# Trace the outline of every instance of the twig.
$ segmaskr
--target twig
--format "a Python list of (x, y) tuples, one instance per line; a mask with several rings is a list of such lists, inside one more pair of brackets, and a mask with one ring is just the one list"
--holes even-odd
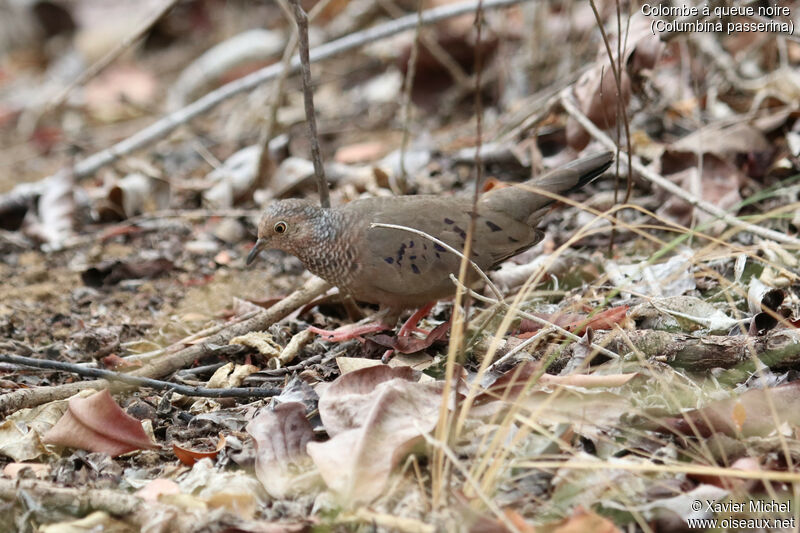
[[(266, 121), (261, 130), (258, 144), (261, 148), (257, 169), (256, 182), (260, 188), (266, 186), (274, 171), (274, 167), (269, 151), (269, 143), (274, 135), (275, 125), (277, 121), (277, 114), (285, 87), (285, 83), (290, 73), (289, 66), (297, 45), (297, 32), (295, 27), (287, 43), (281, 62), (283, 69), (274, 86), (266, 115)], [(284, 7), (285, 0), (277, 2), (279, 6)]]
[(330, 196), (321, 157), (316, 122), (311, 81), (308, 35), (308, 17), (298, 0), (290, 0), (293, 6), (297, 27), (297, 36), (299, 48), (299, 55), (301, 63), (302, 82), (306, 119), (308, 124), (311, 147), (311, 151), (318, 191), (320, 198), (320, 203), (323, 208), (330, 208)]
[(84, 84), (90, 79), (96, 76), (106, 68), (124, 52), (143, 37), (143, 36), (150, 28), (170, 11), (179, 0), (166, 0), (162, 7), (156, 11), (147, 19), (142, 24), (135, 32), (125, 38), (114, 48), (85, 70), (53, 99), (45, 106), (44, 113), (48, 113), (61, 106), (69, 94), (77, 87)]
[(402, 122), (403, 134), (401, 142), (399, 164), (400, 176), (396, 179), (390, 180), (390, 185), (395, 185), (391, 188), (395, 194), (402, 194), (406, 193), (407, 174), (405, 162), (407, 147), (410, 136), (409, 124), (411, 116), (411, 99), (416, 73), (420, 44), (422, 24), (423, 0), (418, 0), (417, 23), (415, 31), (415, 37), (407, 65), (401, 113), (402, 117)]
[[(582, 342), (582, 338), (554, 323), (542, 318), (519, 309), (515, 309), (504, 301), (481, 295), (466, 287), (465, 290), (469, 292), (472, 297), (478, 300), (503, 307), (507, 310), (523, 318), (528, 319), (553, 330), (570, 339), (577, 342)], [(614, 359), (621, 357), (616, 353), (597, 344), (592, 343), (588, 346), (596, 350), (600, 353)], [(451, 273), (451, 280), (458, 285), (460, 283)], [(501, 361), (497, 360), (490, 368), (491, 369)]]
[(237, 398), (257, 398), (272, 397), (280, 394), (282, 389), (250, 388), (215, 388), (186, 386), (165, 381), (131, 375), (98, 368), (92, 368), (70, 363), (10, 355), (0, 354), (0, 362), (10, 363), (23, 366), (64, 371), (88, 377), (102, 378), (111, 381), (118, 381), (130, 385), (174, 392), (187, 396), (218, 398), (232, 397)]
[[(285, 83), (290, 73), (290, 64), (298, 44), (298, 31), (296, 26), (286, 45), (281, 61), (283, 69), (276, 81), (266, 115), (266, 122), (261, 130), (258, 144), (261, 148), (257, 169), (256, 182), (259, 187), (266, 187), (274, 169), (269, 151), (269, 143), (274, 135), (275, 126), (277, 122), (277, 114), (285, 88)], [(319, 13), (327, 7), (331, 0), (324, 0), (315, 4), (308, 16), (309, 21), (313, 21)], [(292, 17), (291, 9), (286, 0), (279, 0), (278, 4), (288, 18)]]
[[(277, 78), (284, 71), (284, 65), (276, 63), (225, 85), (209, 93), (188, 105), (165, 116), (142, 130), (110, 147), (84, 159), (76, 164), (74, 171), (77, 178), (88, 176), (104, 166), (149, 144), (167, 135), (178, 127), (203, 114), (229, 98), (252, 89), (263, 83)], [(416, 13), (342, 37), (311, 50), (309, 56), (310, 61), (315, 62), (323, 60), (379, 40), (387, 38), (415, 27), (417, 20)], [(424, 11), (422, 23), (426, 25), (475, 11), (477, 0), (472, 0), (467, 2), (445, 5)], [(498, 9), (532, 0), (485, 0), (483, 9)], [(300, 61), (298, 57), (294, 57), (289, 67), (291, 73), (297, 72), (300, 68)]]
[(319, 354), (310, 357), (295, 365), (274, 369), (266, 369), (262, 370), (256, 374), (249, 376), (245, 379), (257, 379), (258, 375), (262, 375), (270, 377), (277, 377), (303, 370), (314, 364), (321, 362), (323, 358), (323, 354)]
[[(169, 374), (204, 356), (209, 345), (226, 345), (231, 338), (253, 331), (260, 331), (291, 314), (294, 310), (308, 303), (328, 290), (331, 286), (319, 278), (312, 278), (301, 288), (268, 309), (258, 312), (252, 319), (227, 327), (217, 334), (210, 337), (202, 344), (190, 346), (152, 361), (147, 365), (129, 374), (134, 376), (158, 378)], [(94, 389), (113, 388), (117, 390), (123, 390), (130, 387), (125, 385), (114, 385), (106, 379), (28, 389), (22, 389), (0, 396), (0, 414), (5, 414), (21, 408), (32, 407), (50, 401), (67, 398), (85, 389)]]
[[(633, 159), (631, 165), (636, 172), (646, 179), (670, 193), (686, 201), (693, 206), (741, 230), (778, 242), (800, 246), (800, 239), (772, 230), (751, 224), (739, 219), (719, 208), (691, 194), (644, 166), (638, 160)], [(560, 101), (565, 110), (593, 137), (610, 150), (617, 150), (618, 148), (612, 139), (603, 132), (584, 114), (579, 110), (568, 90), (561, 93)], [(629, 154), (620, 152), (620, 156), (616, 159), (627, 167)]]
[(0, 499), (7, 502), (16, 500), (24, 492), (28, 492), (41, 509), (56, 510), (71, 510), (71, 513), (82, 516), (93, 510), (102, 510), (114, 515), (123, 516), (133, 512), (142, 506), (143, 500), (138, 497), (121, 490), (101, 489), (92, 489), (83, 484), (78, 487), (62, 487), (50, 482), (30, 479), (17, 480), (0, 478)]

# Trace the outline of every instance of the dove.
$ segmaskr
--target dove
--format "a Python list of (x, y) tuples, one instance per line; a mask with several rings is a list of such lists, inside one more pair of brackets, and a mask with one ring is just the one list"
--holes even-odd
[[(313, 328), (331, 340), (340, 341), (366, 334), (393, 328), (402, 311), (422, 307), (411, 319), (420, 320), (435, 301), (452, 296), (456, 288), (449, 275), (458, 273), (461, 258), (429, 239), (403, 230), (375, 227), (375, 223), (399, 225), (419, 230), (440, 240), (458, 250), (464, 250), (473, 206), (471, 195), (405, 195), (359, 199), (342, 206), (323, 208), (308, 200), (288, 199), (274, 202), (265, 209), (258, 226), (258, 238), (247, 258), (247, 265), (251, 264), (263, 249), (278, 249), (296, 256), (309, 271), (324, 279), (355, 300), (379, 305), (381, 309), (376, 323), (341, 327), (333, 332)], [(610, 151), (581, 158), (528, 181), (488, 191), (480, 196), (477, 203), (471, 258), (484, 272), (533, 246), (545, 236), (537, 226), (557, 197), (566, 195), (592, 181), (608, 169), (614, 158)], [(400, 336), (414, 330), (417, 323), (410, 320), (400, 329)], [(466, 281), (473, 285), (479, 278), (472, 272)]]

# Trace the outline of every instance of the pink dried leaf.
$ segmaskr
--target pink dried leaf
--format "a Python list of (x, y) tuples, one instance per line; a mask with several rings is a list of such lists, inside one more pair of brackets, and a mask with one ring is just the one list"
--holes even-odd
[[(324, 392), (320, 400), (320, 413), (326, 428), (333, 426), (343, 429), (327, 442), (310, 442), (307, 448), (325, 482), (345, 503), (368, 502), (379, 496), (385, 487), (391, 473), (404, 457), (423, 441), (422, 435), (433, 430), (438, 421), (443, 383), (416, 383), (403, 378), (385, 379), (390, 373), (379, 370), (387, 367), (371, 367), (345, 374), (336, 381), (348, 379), (349, 385), (337, 391), (336, 382)], [(354, 401), (360, 406), (356, 411), (345, 407), (333, 408), (332, 404), (345, 404)], [(355, 390), (360, 391), (361, 399), (356, 396)], [(323, 414), (323, 404), (328, 405)], [(342, 389), (349, 389), (345, 394)]]
[(317, 482), (316, 472), (310, 472), (311, 462), (305, 447), (313, 438), (313, 430), (306, 416), (305, 406), (298, 402), (288, 402), (279, 405), (272, 410), (264, 410), (247, 424), (246, 431), (253, 437), (256, 451), (255, 468), (257, 477), (272, 498), (281, 499), (305, 492)]
[(59, 421), (43, 437), (44, 442), (69, 447), (83, 449), (94, 452), (104, 452), (113, 457), (139, 449), (152, 449), (157, 447), (145, 432), (140, 421), (124, 412), (114, 401), (108, 390), (102, 390), (87, 398), (70, 398), (68, 409)]

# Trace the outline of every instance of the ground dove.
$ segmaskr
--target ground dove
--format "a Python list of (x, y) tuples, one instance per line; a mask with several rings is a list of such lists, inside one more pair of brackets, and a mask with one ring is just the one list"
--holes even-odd
[[(435, 237), (459, 250), (464, 248), (472, 203), (471, 195), (451, 196), (418, 195), (359, 199), (341, 207), (323, 208), (309, 201), (296, 199), (278, 201), (267, 208), (258, 226), (258, 239), (247, 258), (248, 266), (262, 249), (279, 249), (298, 257), (309, 270), (360, 301), (379, 304), (385, 312), (380, 325), (351, 330), (336, 337), (341, 340), (365, 333), (394, 327), (400, 312), (406, 309), (419, 307), (454, 294), (455, 287), (449, 275), (459, 271), (460, 258), (429, 239), (402, 230), (372, 227), (371, 223), (386, 223), (414, 228)], [(527, 182), (483, 193), (478, 202), (472, 258), (481, 269), (487, 270), (533, 246), (543, 238), (543, 232), (536, 227), (554, 199), (531, 190), (537, 189), (560, 195), (564, 195), (585, 185), (604, 172), (611, 165), (613, 154), (606, 152), (582, 158)]]

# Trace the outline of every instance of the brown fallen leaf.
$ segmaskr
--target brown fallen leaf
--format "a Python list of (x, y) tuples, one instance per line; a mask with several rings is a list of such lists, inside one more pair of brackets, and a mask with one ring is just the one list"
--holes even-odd
[[(679, 416), (671, 417), (662, 421), (661, 431), (673, 431), (680, 434), (707, 437), (713, 433), (720, 432), (730, 436), (765, 436), (776, 430), (776, 424), (788, 423), (793, 426), (800, 425), (800, 382), (793, 382), (773, 388), (749, 390), (738, 397), (713, 402), (702, 408), (689, 411)], [(770, 395), (777, 412), (777, 422), (773, 417), (767, 395)]]
[(224, 448), (226, 440), (224, 437), (221, 437), (218, 442), (215, 450), (211, 451), (203, 451), (193, 450), (181, 447), (174, 443), (173, 444), (173, 451), (180, 461), (182, 463), (188, 466), (191, 466), (201, 459), (206, 458), (215, 459), (219, 452)]
[(143, 429), (140, 421), (124, 412), (114, 401), (108, 390), (104, 389), (87, 398), (72, 397), (69, 401), (69, 406), (62, 418), (42, 437), (45, 443), (105, 453), (113, 457), (135, 450), (157, 448)]
[(256, 453), (255, 464), (256, 475), (272, 498), (284, 498), (306, 492), (316, 484), (318, 479), (316, 472), (311, 471), (311, 461), (305, 447), (313, 438), (313, 430), (306, 416), (305, 406), (298, 402), (287, 402), (277, 406), (272, 410), (263, 410), (247, 424), (246, 430), (254, 440)]
[(344, 505), (371, 501), (381, 494), (394, 467), (423, 440), (422, 435), (432, 430), (438, 421), (443, 382), (416, 383), (410, 380), (411, 371), (408, 367), (392, 368), (383, 366), (361, 369), (340, 377), (321, 393), (319, 404), (320, 415), (325, 426), (332, 438), (326, 442), (310, 442), (307, 447), (325, 482), (338, 496)]

